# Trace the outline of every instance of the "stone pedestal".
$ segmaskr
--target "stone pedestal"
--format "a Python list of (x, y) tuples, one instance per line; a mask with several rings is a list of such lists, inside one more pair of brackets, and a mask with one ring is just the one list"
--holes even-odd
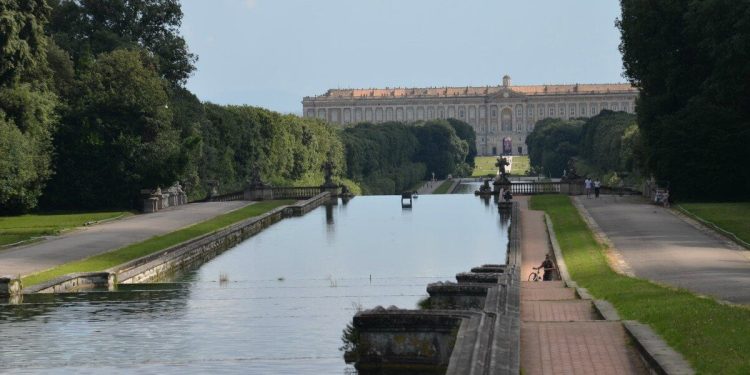
[(0, 297), (8, 297), (17, 296), (22, 294), (22, 285), (21, 281), (19, 277), (11, 276), (2, 276), (0, 279)]
[(340, 192), (340, 187), (336, 185), (326, 186), (328, 185), (324, 185), (320, 187), (322, 188), (322, 192), (329, 192), (331, 195), (331, 197), (338, 197)]

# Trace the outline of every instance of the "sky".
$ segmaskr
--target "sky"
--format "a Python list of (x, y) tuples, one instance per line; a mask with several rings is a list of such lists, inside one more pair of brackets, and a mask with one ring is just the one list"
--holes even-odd
[(469, 86), (500, 85), (503, 74), (511, 75), (513, 84), (598, 83), (624, 82), (621, 56), (618, 50), (619, 33), (614, 24), (620, 13), (618, 0), (261, 0), (182, 0), (183, 18), (182, 31), (191, 51), (198, 55), (195, 72), (186, 86), (202, 100), (220, 104), (245, 104), (263, 107), (280, 112), (302, 114), (302, 97), (324, 94), (330, 88)]

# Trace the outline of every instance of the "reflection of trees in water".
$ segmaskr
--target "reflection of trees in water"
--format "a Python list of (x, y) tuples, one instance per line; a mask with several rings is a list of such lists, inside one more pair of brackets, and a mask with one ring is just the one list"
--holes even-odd
[[(17, 322), (32, 321), (37, 317), (44, 316), (44, 324), (56, 316), (63, 316), (67, 319), (88, 320), (118, 319), (128, 315), (167, 316), (173, 318), (181, 316), (190, 296), (190, 284), (184, 283), (171, 283), (167, 284), (124, 284), (119, 286), (119, 290), (114, 292), (100, 291), (55, 294), (49, 293), (25, 295), (21, 303), (12, 305), (0, 305), (0, 327)], [(76, 315), (84, 312), (85, 316)]]

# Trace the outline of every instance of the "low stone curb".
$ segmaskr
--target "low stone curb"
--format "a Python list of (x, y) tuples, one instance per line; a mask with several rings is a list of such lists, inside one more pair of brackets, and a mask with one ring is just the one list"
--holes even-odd
[(639, 351), (654, 372), (658, 374), (683, 375), (691, 375), (695, 373), (687, 361), (662, 340), (649, 326), (635, 321), (622, 321), (623, 325), (627, 333), (633, 340)]
[[(623, 327), (634, 343), (640, 354), (653, 373), (674, 375), (691, 374), (695, 373), (687, 361), (679, 353), (674, 350), (657, 334), (647, 325), (634, 321), (622, 321)], [(545, 212), (545, 221), (550, 242), (561, 277), (567, 286), (574, 288), (581, 299), (591, 300), (598, 314), (607, 321), (621, 321), (620, 316), (614, 307), (607, 301), (593, 299), (587, 289), (578, 286), (576, 282), (571, 279), (560, 248), (550, 217)], [(586, 221), (585, 215), (589, 213), (578, 202), (577, 207)]]

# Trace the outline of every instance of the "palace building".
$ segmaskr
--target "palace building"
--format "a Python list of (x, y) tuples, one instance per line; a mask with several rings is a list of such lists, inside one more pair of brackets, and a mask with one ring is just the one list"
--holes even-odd
[(390, 121), (410, 122), (424, 120), (454, 118), (464, 121), (474, 128), (477, 138), (478, 155), (527, 154), (525, 140), (537, 121), (547, 118), (569, 119), (594, 116), (604, 109), (634, 113), (638, 90), (629, 84), (600, 84), (512, 85), (510, 76), (502, 77), (502, 85), (481, 87), (388, 88), (380, 89), (332, 89), (319, 96), (306, 97), (302, 100), (304, 117), (317, 118), (336, 124), (346, 124), (362, 122), (380, 123)]

